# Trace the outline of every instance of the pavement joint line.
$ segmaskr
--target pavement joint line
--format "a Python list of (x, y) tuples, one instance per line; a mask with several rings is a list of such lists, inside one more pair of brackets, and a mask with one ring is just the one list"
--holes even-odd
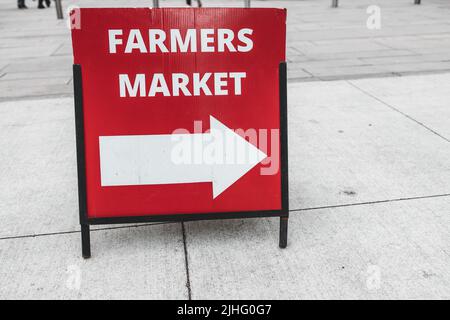
[(384, 39), (382, 38), (378, 38), (377, 36), (374, 41), (374, 43), (375, 43), (381, 46), (386, 48), (387, 49), (395, 50), (398, 48), (385, 44), (387, 43), (380, 42), (381, 39)]
[[(74, 234), (82, 232), (78, 230), (73, 230), (71, 231), (64, 231), (56, 232), (44, 233), (32, 234), (16, 236), (0, 237), (0, 240), (11, 240), (25, 238), (31, 238), (49, 236), (59, 235)], [(114, 227), (109, 227), (92, 229), (89, 231), (93, 232), (109, 230), (123, 229), (128, 228), (135, 228), (148, 226), (159, 225), (167, 224), (173, 222), (160, 222), (158, 223), (151, 223), (141, 224), (129, 225)]]
[(335, 205), (316, 207), (293, 209), (289, 210), (289, 212), (314, 211), (313, 210), (329, 209), (345, 207), (358, 206), (377, 204), (397, 202), (415, 200), (428, 199), (433, 198), (448, 197), (450, 196), (450, 192), (445, 194), (432, 195), (426, 196), (422, 196), (402, 198), (391, 199), (371, 201), (366, 202), (352, 203)]
[(65, 43), (60, 43), (62, 44), (59, 44), (57, 48), (50, 54), (50, 58), (52, 56), (55, 56), (58, 51), (62, 48), (64, 47)]
[(431, 128), (427, 126), (423, 123), (417, 120), (390, 104), (384, 101), (372, 94), (363, 89), (360, 88), (355, 84), (350, 81), (345, 81), (349, 84), (363, 93), (372, 98), (383, 104), (393, 110), (399, 113), (405, 117), (411, 120), (417, 124), (418, 124), (424, 128), (448, 142), (450, 142), (450, 139), (447, 138)]
[[(0, 37), (0, 40), (4, 40), (4, 41), (12, 39), (15, 40), (20, 40), (35, 39), (36, 37), (36, 35), (19, 35), (15, 34), (17, 35), (11, 36)], [(68, 38), (69, 35), (65, 33), (51, 34), (46, 34), (40, 33), (39, 36), (39, 38), (49, 38), (60, 37), (65, 39), (69, 39)]]
[[(374, 50), (377, 51), (402, 51), (406, 53), (405, 54), (401, 54), (387, 55), (379, 57), (375, 56), (376, 57), (370, 56), (364, 56), (354, 57), (354, 59), (363, 59), (386, 58), (392, 58), (415, 57), (419, 57), (423, 55), (419, 52), (415, 52), (408, 49), (381, 49), (379, 50)], [(315, 55), (301, 53), (301, 55), (309, 59), (306, 61), (302, 61), (298, 63), (302, 63), (313, 62), (332, 61), (349, 60), (349, 56), (343, 56), (333, 57), (333, 59), (332, 59), (320, 57), (313, 56)], [(350, 52), (341, 52), (341, 54), (347, 54)], [(371, 52), (373, 51), (369, 51), (367, 52)]]
[[(450, 193), (443, 194), (413, 197), (399, 198), (362, 202), (342, 204), (306, 208), (290, 209), (289, 212), (297, 212), (318, 210), (325, 209), (330, 209), (344, 207), (358, 206), (376, 204), (396, 202), (405, 201), (427, 199), (433, 198), (448, 197), (450, 196)], [(66, 231), (47, 233), (43, 233), (23, 235), (16, 236), (0, 237), (0, 240), (9, 240), (25, 238), (29, 238), (49, 236), (71, 234), (81, 233), (79, 230), (73, 230), (71, 231)], [(133, 228), (145, 227), (146, 226), (161, 225), (179, 223), (172, 221), (168, 221), (166, 222), (151, 223), (139, 224), (127, 225), (115, 227), (110, 227), (91, 229), (91, 232), (120, 229)], [(185, 244), (186, 235), (184, 225), (184, 221), (182, 224), (183, 237), (183, 241)], [(187, 254), (185, 263), (188, 266)], [(187, 253), (187, 247), (186, 245), (185, 252)]]
[[(68, 77), (68, 76), (72, 77), (69, 75), (65, 76), (61, 75), (63, 76), (52, 76), (54, 77), (46, 76), (39, 76), (31, 78), (21, 77), (23, 78), (7, 79), (3, 80), (3, 82), (13, 81), (17, 81), (32, 80), (39, 80), (58, 79), (64, 79)], [(4, 73), (4, 74), (0, 76), (0, 78), (8, 74), (13, 75), (18, 73), (16, 72), (7, 72), (9, 73)], [(66, 85), (68, 81), (65, 81), (65, 83)]]
[[(340, 37), (332, 39), (324, 38), (325, 39), (313, 40), (315, 41), (304, 39), (306, 40), (302, 40), (299, 42), (309, 41), (313, 43), (313, 44), (317, 46), (321, 45), (316, 43), (319, 41), (327, 41), (325, 42), (331, 41), (354, 40), (380, 39), (387, 38), (399, 38), (411, 36), (414, 36), (414, 34), (404, 34), (400, 35), (381, 35), (379, 36), (371, 35), (369, 39), (367, 36), (344, 37)], [(419, 35), (422, 36), (429, 36), (442, 35), (446, 35), (449, 33), (447, 32), (434, 32), (432, 33), (424, 33)], [(321, 32), (324, 30), (320, 29), (314, 29), (312, 30), (302, 30), (299, 32), (311, 32), (309, 33), (316, 32)], [(347, 27), (343, 28), (339, 28), (342, 30), (343, 29), (352, 29), (352, 27)], [(394, 27), (392, 26), (384, 26), (384, 28)], [(395, 50), (403, 50), (401, 49), (395, 48)], [(411, 51), (411, 49), (404, 49), (407, 50)], [(291, 42), (295, 43), (295, 41)]]
[[(450, 72), (450, 69), (443, 69), (441, 70), (428, 70), (416, 71), (394, 72), (385, 72), (369, 74), (352, 74), (346, 75), (324, 76), (315, 76), (313, 73), (312, 77), (301, 77), (288, 78), (288, 84), (289, 83), (314, 82), (319, 81), (327, 82), (332, 81), (354, 80), (365, 79), (378, 78), (382, 78), (393, 77), (391, 78), (408, 76), (425, 75), (441, 74)], [(289, 77), (289, 68), (288, 70), (288, 77)]]
[(188, 296), (188, 300), (192, 300), (192, 295), (190, 279), (190, 274), (188, 256), (187, 247), (186, 234), (184, 222), (181, 222), (182, 229), (183, 243), (185, 259), (186, 280), (186, 285)]
[(313, 77), (315, 76), (305, 68), (301, 68), (302, 71), (312, 76)]
[(4, 72), (2, 71), (4, 70), (11, 64), (9, 63), (8, 63), (5, 65), (1, 68), (0, 67), (0, 71)]
[(19, 101), (36, 100), (54, 99), (61, 98), (72, 98), (74, 97), (72, 93), (57, 93), (53, 94), (35, 95), (26, 96), (14, 97), (0, 97), (0, 103), (7, 102)]
[[(349, 56), (333, 57), (333, 59), (317, 57), (312, 56), (309, 54), (301, 54), (307, 58), (308, 58), (308, 60), (299, 62), (295, 62), (296, 64), (300, 63), (321, 62), (332, 61), (349, 60)], [(363, 59), (384, 58), (392, 58), (413, 57), (420, 57), (421, 55), (422, 54), (410, 51), (409, 50), (410, 54), (392, 55), (384, 55), (380, 57), (366, 56), (362, 56), (351, 58), (354, 59)], [(406, 49), (395, 49), (391, 50), (382, 49), (376, 51), (409, 51)], [(295, 63), (291, 61), (290, 61), (290, 63)], [(341, 54), (345, 54), (345, 51), (344, 53)]]

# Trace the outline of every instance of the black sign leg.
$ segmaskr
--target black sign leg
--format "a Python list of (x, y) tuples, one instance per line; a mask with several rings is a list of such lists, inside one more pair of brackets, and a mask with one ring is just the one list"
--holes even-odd
[(84, 126), (83, 113), (82, 79), (81, 69), (81, 65), (75, 64), (73, 68), (74, 95), (75, 99), (75, 119), (76, 135), (77, 157), (78, 188), (79, 212), (81, 228), (82, 252), (82, 256), (87, 259), (91, 257), (90, 242), (90, 227), (87, 221), (86, 187), (85, 164)]
[(91, 257), (90, 238), (90, 226), (87, 224), (81, 224), (81, 230), (82, 250), (82, 254), (83, 258), (87, 259)]
[(287, 244), (289, 208), (289, 199), (288, 176), (288, 145), (287, 124), (288, 126), (287, 117), (287, 66), (286, 62), (281, 62), (279, 66), (279, 85), (280, 107), (280, 128), (281, 136), (280, 134), (281, 156), (281, 176), (282, 198), (282, 210), (284, 214), (280, 218), (280, 223), (279, 248), (286, 248)]
[(288, 225), (288, 217), (280, 217), (280, 228), (279, 243), (279, 247), (282, 248), (286, 248), (287, 246)]

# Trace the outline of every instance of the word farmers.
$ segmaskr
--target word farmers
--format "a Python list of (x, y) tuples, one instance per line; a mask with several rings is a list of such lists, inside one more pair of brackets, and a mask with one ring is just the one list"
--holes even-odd
[(241, 95), (242, 89), (242, 80), (246, 78), (246, 72), (207, 72), (202, 74), (196, 73), (189, 75), (182, 73), (173, 73), (167, 77), (162, 73), (155, 73), (149, 78), (144, 74), (136, 74), (134, 79), (127, 74), (119, 74), (119, 85), (120, 97), (153, 97), (157, 95), (166, 96), (198, 96), (203, 95), (207, 96), (235, 95)]
[(171, 29), (166, 31), (159, 29), (149, 29), (144, 36), (140, 29), (132, 29), (128, 31), (120, 29), (112, 29), (108, 30), (109, 46), (109, 53), (114, 54), (119, 52), (128, 54), (134, 52), (143, 53), (206, 52), (250, 52), (253, 48), (253, 42), (251, 38), (253, 31), (252, 29), (244, 28), (236, 32), (230, 29), (187, 29), (185, 32), (178, 29)]

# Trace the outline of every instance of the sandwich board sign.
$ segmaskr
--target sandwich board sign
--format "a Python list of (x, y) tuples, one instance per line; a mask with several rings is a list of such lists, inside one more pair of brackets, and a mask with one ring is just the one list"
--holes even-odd
[(101, 224), (259, 217), (280, 217), (280, 247), (286, 247), (288, 210), (286, 72), (285, 56), (286, 11), (282, 9), (207, 8), (164, 8), (160, 9), (140, 8), (77, 9), (78, 28), (72, 28), (79, 201), (83, 257), (90, 257), (89, 225)]

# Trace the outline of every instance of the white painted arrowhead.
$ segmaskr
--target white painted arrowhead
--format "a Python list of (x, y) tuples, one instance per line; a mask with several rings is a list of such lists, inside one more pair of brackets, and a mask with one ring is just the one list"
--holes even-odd
[(225, 154), (224, 157), (225, 158), (232, 153), (232, 157), (239, 153), (238, 157), (243, 157), (243, 161), (236, 161), (233, 163), (228, 163), (214, 164), (212, 171), (213, 199), (217, 197), (255, 166), (267, 157), (267, 155), (256, 147), (212, 116), (210, 116), (210, 130), (213, 137), (216, 136), (216, 131), (220, 131), (218, 136), (225, 138), (215, 143), (221, 143)]
[[(135, 135), (113, 136), (99, 136), (101, 187), (115, 186), (146, 185), (212, 182), (213, 198), (217, 197), (260, 162), (267, 157), (267, 155), (216, 119), (210, 115), (210, 132), (201, 134), (179, 134), (178, 138), (182, 137), (191, 149), (198, 138), (202, 144), (200, 150), (203, 163), (198, 163), (173, 161), (172, 154), (174, 146), (179, 145), (179, 140), (173, 140), (174, 135)], [(212, 155), (211, 159), (206, 155)]]

